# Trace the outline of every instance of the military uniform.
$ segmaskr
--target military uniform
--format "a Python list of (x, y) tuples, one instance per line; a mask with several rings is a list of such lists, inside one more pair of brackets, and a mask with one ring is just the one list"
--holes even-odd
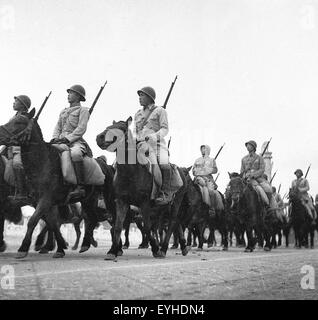
[(159, 165), (162, 175), (162, 186), (156, 201), (157, 205), (163, 205), (169, 203), (172, 199), (172, 195), (170, 191), (171, 175), (172, 177), (171, 168), (169, 162), (169, 152), (164, 137), (168, 134), (169, 130), (168, 119), (166, 110), (162, 107), (154, 105), (156, 96), (154, 89), (150, 87), (145, 87), (137, 91), (137, 95), (143, 94), (151, 98), (152, 102), (148, 105), (137, 111), (134, 118), (134, 125), (135, 123), (134, 131), (138, 144), (138, 152), (146, 153), (144, 152), (149, 151), (149, 160), (154, 166)]
[(301, 177), (292, 181), (292, 188), (293, 188), (297, 189), (300, 195), (300, 200), (301, 198), (302, 203), (306, 208), (309, 215), (313, 220), (316, 220), (317, 216), (312, 200), (308, 193), (310, 189), (308, 181), (306, 178)]
[(69, 198), (79, 198), (85, 196), (85, 191), (83, 187), (85, 183), (84, 174), (84, 165), (83, 161), (84, 155), (88, 153), (90, 150), (83, 137), (86, 131), (88, 122), (90, 117), (89, 109), (80, 105), (79, 101), (86, 101), (85, 94), (85, 89), (80, 85), (74, 85), (66, 91), (70, 94), (75, 92), (79, 98), (78, 101), (73, 102), (78, 104), (64, 109), (60, 114), (58, 121), (54, 129), (52, 143), (66, 143), (69, 145), (71, 157), (73, 163), (78, 185), (74, 191), (69, 193)]
[[(265, 167), (265, 163), (263, 157), (259, 155), (254, 152), (252, 152), (242, 158), (241, 165), (241, 174), (244, 178), (249, 179), (250, 183), (260, 192), (264, 201), (268, 198), (268, 205), (273, 209), (277, 209), (277, 204), (275, 200), (272, 195), (272, 188), (270, 184), (264, 177)], [(249, 144), (253, 145), (256, 152), (256, 143), (253, 141), (248, 141), (245, 145)], [(264, 197), (264, 191), (267, 197)]]
[(59, 139), (66, 138), (70, 143), (71, 158), (75, 162), (79, 161), (83, 161), (83, 157), (86, 152), (86, 143), (82, 136), (86, 133), (87, 125), (90, 116), (88, 108), (80, 106), (75, 106), (73, 107), (66, 108), (59, 114), (59, 119), (53, 133), (53, 139)]
[[(217, 173), (218, 169), (217, 168), (215, 159), (210, 157), (210, 148), (208, 145), (204, 145), (206, 151), (205, 155), (201, 157), (196, 160), (193, 166), (193, 170), (192, 171), (196, 181), (202, 188), (207, 187), (210, 197), (210, 206), (215, 209), (223, 209), (223, 202), (221, 197), (219, 193), (216, 189), (216, 184), (212, 175), (213, 174)], [(203, 188), (203, 198), (207, 199), (204, 194), (205, 190)]]
[[(23, 165), (21, 155), (21, 146), (9, 146), (8, 149), (8, 159), (12, 161), (12, 167), (14, 174), (16, 189), (16, 195), (12, 196), (9, 196), (9, 199), (14, 201), (15, 203), (19, 203), (21, 206), (24, 205), (30, 204), (30, 199), (28, 199), (28, 195), (26, 179)], [(18, 100), (23, 107), (18, 111), (16, 113), (10, 120), (11, 121), (17, 117), (22, 115), (27, 116), (27, 111), (31, 105), (31, 101), (29, 97), (25, 95), (14, 96), (14, 100)]]

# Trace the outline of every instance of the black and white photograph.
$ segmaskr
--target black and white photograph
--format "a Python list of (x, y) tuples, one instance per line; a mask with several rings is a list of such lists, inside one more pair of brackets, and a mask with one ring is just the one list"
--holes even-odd
[(164, 316), (211, 316), (210, 302), (218, 300), (318, 300), (317, 276), (318, 266), (318, 110), (318, 0), (0, 0), (0, 85), (1, 91), (0, 158), (0, 300), (100, 300), (114, 302), (107, 311), (110, 316), (136, 318)]

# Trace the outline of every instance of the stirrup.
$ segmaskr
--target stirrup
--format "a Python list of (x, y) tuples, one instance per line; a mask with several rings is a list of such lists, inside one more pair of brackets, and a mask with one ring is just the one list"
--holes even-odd
[(84, 197), (86, 193), (84, 187), (82, 186), (77, 186), (76, 189), (70, 192), (69, 191), (68, 198), (70, 200), (72, 200), (74, 198), (82, 198)]
[(161, 194), (158, 198), (155, 199), (155, 204), (159, 206), (164, 205), (166, 205), (170, 203), (172, 199), (169, 199), (169, 198), (166, 194), (162, 193)]

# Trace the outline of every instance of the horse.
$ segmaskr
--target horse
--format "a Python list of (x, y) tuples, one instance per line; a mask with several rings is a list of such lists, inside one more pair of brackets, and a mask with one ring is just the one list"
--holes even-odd
[[(31, 243), (33, 231), (40, 219), (44, 220), (48, 226), (54, 233), (57, 244), (57, 250), (53, 257), (56, 258), (61, 258), (65, 256), (66, 244), (59, 229), (58, 206), (67, 204), (68, 194), (72, 187), (71, 185), (65, 183), (62, 173), (59, 153), (57, 149), (50, 144), (45, 142), (40, 128), (36, 120), (34, 119), (35, 109), (32, 109), (29, 113), (17, 116), (4, 125), (0, 126), (0, 143), (7, 146), (14, 145), (21, 145), (21, 154), (26, 176), (32, 189), (30, 193), (32, 198), (36, 204), (34, 213), (29, 220), (26, 234), (18, 251), (16, 258), (23, 258), (27, 256)], [(106, 199), (108, 199), (107, 190), (110, 188), (109, 179), (112, 183), (112, 177), (107, 176), (108, 172), (105, 172), (102, 167), (105, 177), (105, 185), (98, 187), (89, 185), (85, 186), (86, 197), (78, 199), (88, 216), (85, 232), (80, 252), (87, 251), (90, 247), (94, 229), (97, 223), (97, 217), (96, 210), (99, 195), (102, 191)]]
[(302, 203), (301, 197), (299, 192), (297, 188), (290, 188), (288, 196), (290, 201), (291, 209), (290, 217), (291, 219), (291, 226), (293, 227), (295, 235), (295, 246), (300, 249), (303, 246), (308, 247), (308, 234), (311, 238), (311, 246), (313, 249), (314, 243), (314, 233), (315, 229), (305, 207)]
[[(175, 228), (179, 229), (182, 255), (186, 255), (188, 251), (182, 230), (177, 216), (186, 188), (186, 181), (182, 171), (178, 169), (184, 185), (175, 193), (172, 203), (164, 206), (169, 213), (170, 222), (169, 223), (169, 228), (164, 238), (163, 244), (161, 246), (151, 232), (151, 215), (156, 209), (151, 198), (153, 183), (153, 177), (146, 165), (139, 163), (136, 143), (131, 147), (131, 141), (134, 141), (129, 126), (133, 119), (130, 117), (125, 121), (114, 122), (95, 138), (100, 149), (116, 152), (116, 171), (114, 179), (114, 184), (116, 203), (116, 218), (115, 225), (113, 229), (114, 235), (112, 245), (105, 258), (107, 260), (115, 260), (118, 254), (118, 249), (123, 223), (130, 205), (133, 205), (139, 208), (144, 224), (144, 231), (150, 242), (152, 253), (155, 258), (164, 258), (167, 251), (170, 237)], [(122, 155), (125, 161), (118, 160)], [(128, 159), (132, 159), (134, 163), (129, 163)], [(158, 214), (163, 210), (165, 209), (159, 209)], [(113, 137), (109, 141), (109, 135)]]
[[(265, 242), (264, 251), (271, 251), (271, 233), (266, 222), (266, 211), (263, 203), (253, 186), (249, 183), (243, 180), (240, 175), (231, 175), (228, 187), (228, 193), (231, 200), (231, 210), (236, 210), (238, 216), (240, 216), (240, 220), (244, 222), (244, 229), (246, 230), (247, 240), (247, 245), (244, 252), (253, 252), (255, 248), (257, 240), (258, 240), (259, 246), (263, 247), (265, 237)], [(253, 230), (257, 237), (253, 237)]]

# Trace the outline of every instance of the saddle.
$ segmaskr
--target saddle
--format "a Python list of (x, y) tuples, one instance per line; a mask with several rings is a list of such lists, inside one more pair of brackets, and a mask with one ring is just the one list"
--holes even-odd
[[(138, 161), (142, 164), (146, 166), (149, 172), (153, 178), (153, 184), (152, 188), (151, 199), (154, 200), (157, 196), (158, 192), (162, 185), (162, 176), (159, 164), (158, 166), (156, 157), (153, 152), (149, 151), (146, 144), (145, 145), (141, 141), (138, 145), (138, 149), (145, 148), (143, 152), (139, 153), (138, 157)], [(174, 194), (183, 186), (183, 181), (181, 177), (177, 166), (173, 164), (169, 163), (171, 172), (170, 191), (172, 196)]]
[[(105, 176), (101, 168), (98, 163), (95, 159), (88, 156), (84, 156), (83, 160), (84, 166), (84, 178), (85, 184), (98, 186), (104, 184)], [(77, 181), (73, 165), (71, 158), (70, 149), (67, 145), (63, 144), (53, 144), (52, 146), (56, 148), (60, 152), (60, 156), (62, 172), (65, 182), (76, 185)]]

